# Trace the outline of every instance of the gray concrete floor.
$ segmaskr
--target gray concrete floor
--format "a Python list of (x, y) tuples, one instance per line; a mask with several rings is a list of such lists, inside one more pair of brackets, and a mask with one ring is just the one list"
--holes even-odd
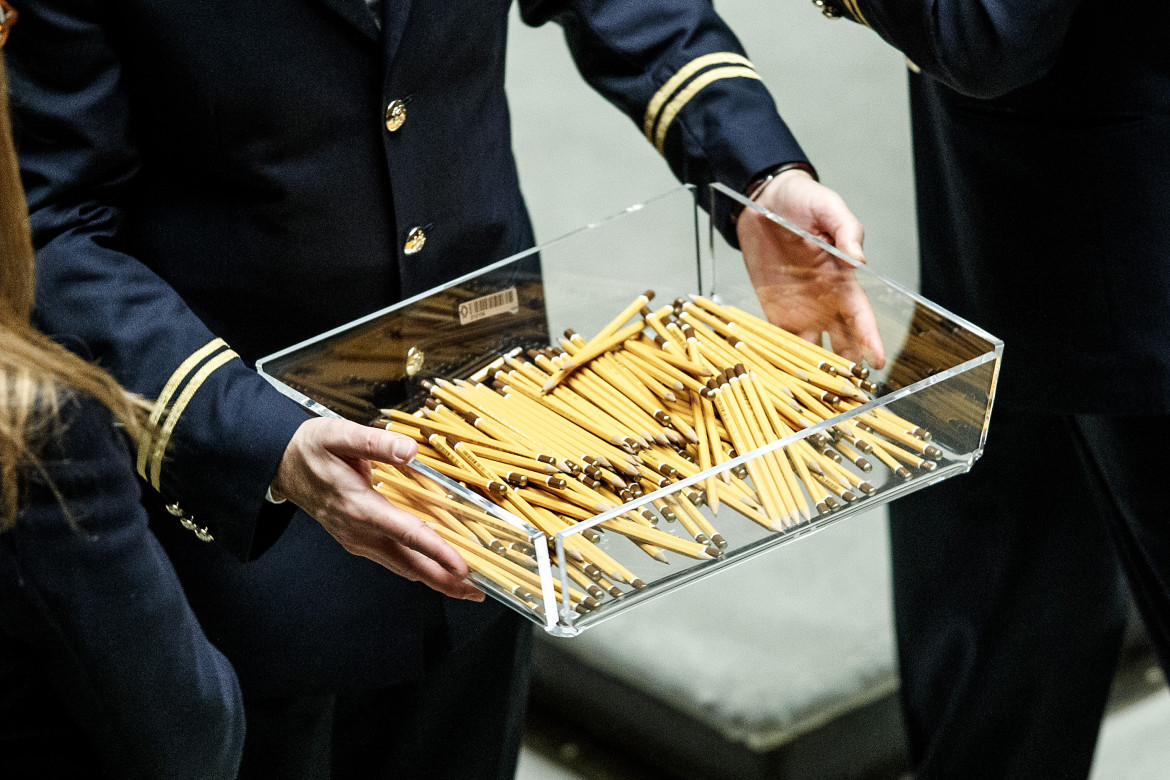
[[(749, 55), (773, 93), (781, 111), (819, 171), (824, 182), (839, 191), (867, 228), (866, 251), (872, 268), (908, 286), (916, 286), (914, 210), (904, 59), (870, 32), (845, 21), (828, 21), (806, 0), (721, 0), (716, 6), (740, 36)], [(514, 147), (539, 241), (547, 240), (677, 185), (664, 163), (631, 122), (596, 94), (577, 76), (557, 27), (530, 29), (515, 22), (509, 62), (509, 90), (514, 122)], [(1164, 688), (1109, 715), (1101, 738), (1094, 776), (1098, 780), (1117, 778), (1162, 778), (1170, 775), (1170, 696)], [(555, 780), (587, 776), (575, 773), (572, 747), (566, 754), (547, 756), (526, 749), (518, 776), (524, 780)]]
[[(1165, 780), (1170, 774), (1170, 749), (1167, 738), (1170, 733), (1170, 692), (1163, 686), (1159, 690), (1115, 711), (1106, 718), (1100, 735), (1090, 780)], [(594, 780), (599, 776), (595, 767), (583, 768), (579, 748), (575, 743), (565, 742), (556, 752), (540, 751), (527, 747), (522, 753), (516, 780)], [(648, 776), (642, 768), (624, 768), (618, 759), (603, 769), (608, 780), (645, 780)], [(1160, 670), (1153, 668), (1151, 674), (1160, 676)]]

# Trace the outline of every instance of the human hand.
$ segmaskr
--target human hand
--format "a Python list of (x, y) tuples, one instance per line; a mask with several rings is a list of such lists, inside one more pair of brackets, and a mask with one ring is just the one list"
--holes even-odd
[[(769, 321), (819, 344), (822, 332), (828, 332), (833, 350), (853, 362), (867, 361), (876, 368), (884, 366), (885, 358), (873, 311), (851, 267), (818, 246), (776, 224), (751, 209), (745, 208), (735, 226), (749, 276)], [(755, 202), (864, 263), (862, 226), (837, 193), (817, 182), (804, 170), (792, 169), (777, 175), (757, 197)]]
[(417, 445), (408, 437), (342, 420), (319, 418), (306, 421), (297, 429), (287, 447), (272, 486), (273, 493), (290, 500), (318, 521), (348, 552), (371, 559), (399, 575), (424, 584), (448, 596), (482, 602), (484, 592), (463, 581), (470, 571), (462, 557), (423, 521), (393, 505), (373, 489), (370, 480), (370, 460), (401, 466), (417, 454)]

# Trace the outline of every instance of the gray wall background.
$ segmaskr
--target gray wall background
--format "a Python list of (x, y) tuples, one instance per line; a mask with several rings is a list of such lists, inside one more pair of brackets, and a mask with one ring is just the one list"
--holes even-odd
[[(756, 68), (772, 92), (780, 110), (827, 185), (839, 191), (867, 228), (866, 255), (874, 269), (906, 285), (916, 284), (916, 243), (904, 58), (868, 30), (845, 20), (828, 20), (807, 0), (723, 0), (715, 5), (740, 38)], [(514, 15), (508, 66), (508, 87), (513, 114), (514, 144), (523, 184), (539, 240), (544, 241), (676, 185), (665, 163), (632, 122), (590, 89), (577, 74), (558, 27), (529, 28)]]

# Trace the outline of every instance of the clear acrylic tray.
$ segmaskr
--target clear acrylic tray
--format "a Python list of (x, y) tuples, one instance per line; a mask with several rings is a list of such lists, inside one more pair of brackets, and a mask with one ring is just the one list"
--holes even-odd
[[(1003, 344), (997, 338), (862, 266), (854, 271), (875, 312), (886, 355), (886, 367), (866, 371), (791, 343), (766, 326), (739, 252), (712, 229), (693, 188), (685, 186), (258, 361), (257, 369), (280, 390), (316, 413), (382, 426), (420, 438), (420, 457), (407, 468), (375, 467), (377, 489), (436, 527), (467, 559), (478, 586), (557, 636), (572, 636), (614, 614), (865, 510), (969, 469), (984, 447)], [(700, 350), (691, 361), (683, 337), (664, 347), (653, 335), (680, 336), (672, 325), (663, 332), (643, 326), (644, 335), (565, 377), (546, 397), (538, 391), (568, 356), (536, 353), (551, 346), (579, 350), (649, 289), (656, 293), (647, 308), (663, 313), (659, 325), (690, 323)], [(756, 210), (781, 229), (817, 240), (719, 184), (712, 186), (711, 202)], [(739, 356), (739, 376), (718, 378), (693, 371), (702, 362), (731, 370)], [(777, 363), (806, 378), (791, 390)], [(816, 363), (836, 364), (836, 375), (810, 373)], [(788, 365), (784, 350), (793, 350), (807, 362)], [(643, 377), (642, 387), (621, 384), (633, 377)], [(719, 391), (703, 389), (713, 377)]]

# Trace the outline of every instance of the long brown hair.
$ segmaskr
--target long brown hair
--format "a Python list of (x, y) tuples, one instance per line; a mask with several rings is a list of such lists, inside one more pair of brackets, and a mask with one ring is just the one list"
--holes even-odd
[(30, 322), (34, 301), (34, 259), (27, 208), (18, 168), (9, 115), (6, 70), (0, 57), (0, 532), (10, 529), (17, 519), (20, 476), (39, 469), (38, 448), (53, 431), (63, 398), (71, 394), (89, 395), (109, 408), (133, 438), (140, 438), (146, 424), (146, 407), (142, 399), (122, 389), (112, 377), (98, 367), (83, 360), (33, 328)]

